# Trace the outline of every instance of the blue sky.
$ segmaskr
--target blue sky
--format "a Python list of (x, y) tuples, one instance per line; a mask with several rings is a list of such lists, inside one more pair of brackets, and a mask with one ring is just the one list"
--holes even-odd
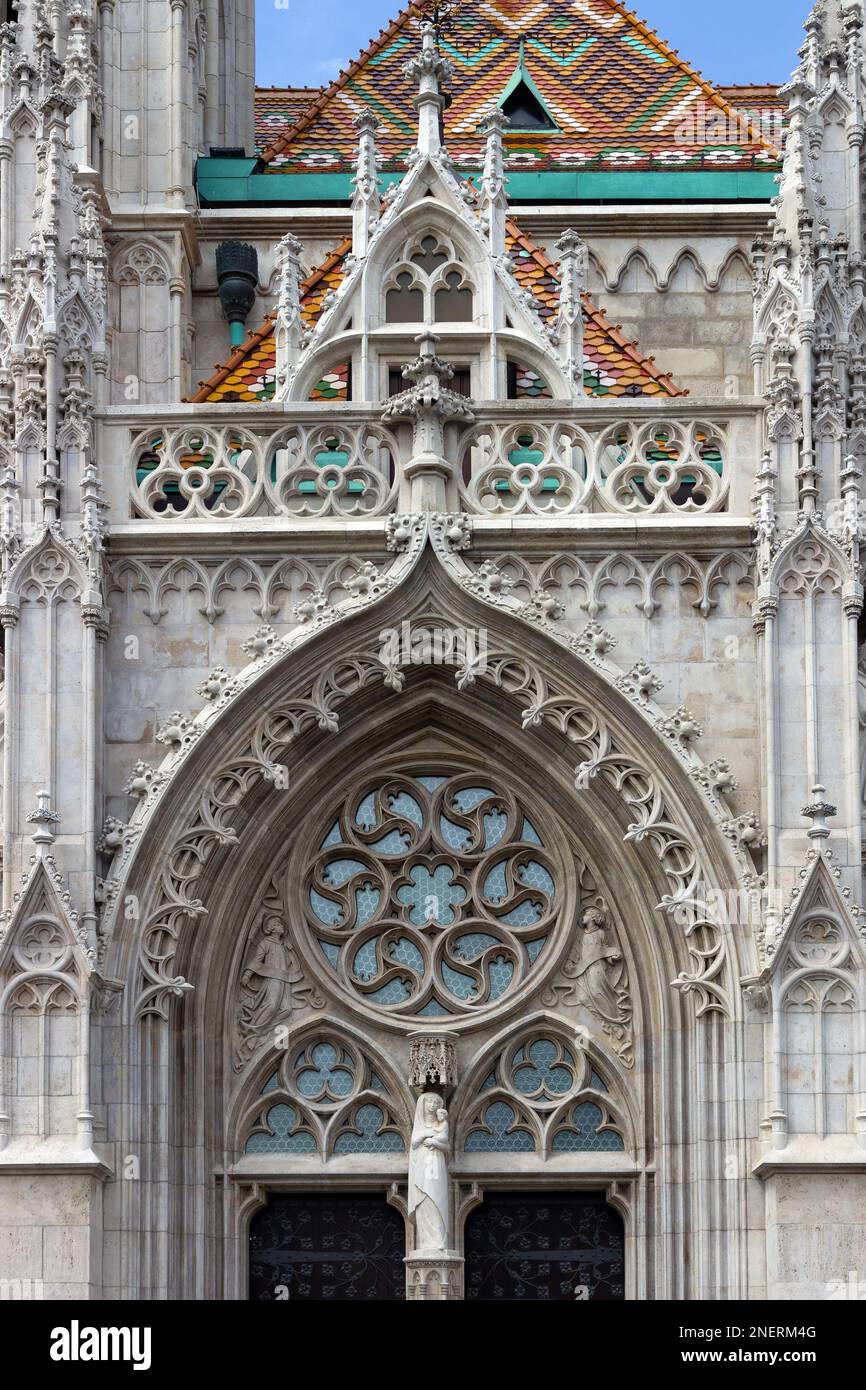
[[(797, 50), (803, 41), (802, 24), (812, 6), (812, 0), (634, 0), (633, 9), (711, 81), (720, 83), (779, 82), (786, 80), (797, 61)], [(400, 0), (256, 0), (257, 26), (258, 82), (262, 85), (320, 85), (329, 81), (401, 10)]]

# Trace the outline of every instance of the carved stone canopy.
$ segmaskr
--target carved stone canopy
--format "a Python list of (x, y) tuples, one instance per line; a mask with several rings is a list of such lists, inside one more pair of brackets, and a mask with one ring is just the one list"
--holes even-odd
[(414, 1088), (423, 1090), (430, 1086), (441, 1087), (443, 1091), (451, 1090), (456, 1086), (457, 1080), (453, 1041), (448, 1036), (420, 1034), (410, 1036), (409, 1085)]

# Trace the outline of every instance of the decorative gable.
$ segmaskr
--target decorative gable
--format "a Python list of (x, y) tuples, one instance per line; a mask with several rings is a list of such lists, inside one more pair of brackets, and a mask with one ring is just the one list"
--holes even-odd
[[(687, 392), (655, 365), (654, 359), (644, 355), (636, 342), (629, 341), (585, 293), (580, 297), (584, 327), (584, 395), (590, 397), (619, 396), (683, 396)], [(194, 403), (262, 402), (273, 399), (276, 391), (276, 363), (275, 314), (271, 314), (191, 398)], [(532, 293), (542, 322), (554, 321), (559, 310), (560, 284), (558, 268), (512, 218), (508, 219), (506, 248), (515, 266), (515, 276), (522, 288)], [(351, 240), (346, 238), (304, 282), (300, 310), (306, 327), (313, 328), (322, 316), (325, 294), (338, 289), (345, 275), (345, 262), (351, 251)], [(341, 371), (326, 372), (312, 390), (310, 400), (348, 400), (348, 373), (343, 363)], [(524, 395), (544, 395), (528, 373), (524, 373)]]

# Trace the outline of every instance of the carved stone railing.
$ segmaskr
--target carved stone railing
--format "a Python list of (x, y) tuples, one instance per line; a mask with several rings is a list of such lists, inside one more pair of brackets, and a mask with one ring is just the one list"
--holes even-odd
[(604, 512), (634, 514), (709, 512), (725, 511), (729, 490), (729, 446), (726, 426), (722, 422), (670, 420), (642, 422), (624, 419), (599, 431), (586, 429), (573, 422), (518, 424), (479, 423), (465, 433), (459, 445), (459, 458), (470, 460), (469, 483), (461, 490), (464, 509), (475, 514)]
[(376, 422), (341, 421), (339, 425), (329, 423), (288, 426), (269, 434), (242, 426), (205, 427), (189, 426), (146, 431), (133, 442), (134, 479), (131, 496), (132, 516), (183, 520), (279, 516), (293, 517), (376, 516), (390, 509), (396, 501), (396, 438)]
[[(447, 424), (445, 450), (453, 474), (447, 485), (450, 509), (480, 516), (557, 516), (592, 513), (639, 517), (727, 512), (748, 517), (749, 495), (757, 466), (755, 421), (760, 403), (680, 400), (611, 402), (578, 410), (560, 402), (473, 403), (475, 424)], [(125, 432), (128, 464), (126, 501), (112, 488), (112, 520), (186, 521), (263, 518), (356, 518), (381, 516), (410, 505), (406, 469), (412, 458), (412, 430), (401, 422), (383, 423), (381, 407), (335, 405), (294, 408), (289, 422), (277, 411), (156, 411), (149, 427)], [(109, 419), (110, 453), (118, 445), (120, 420)]]

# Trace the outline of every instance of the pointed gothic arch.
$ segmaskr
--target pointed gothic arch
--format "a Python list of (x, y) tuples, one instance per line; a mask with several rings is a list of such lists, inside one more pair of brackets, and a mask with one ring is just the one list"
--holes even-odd
[[(307, 639), (271, 656), (199, 725), (177, 720), (168, 733), (177, 750), (151, 779), (143, 814), (134, 820), (108, 890), (115, 930), (106, 948), (105, 976), (124, 985), (124, 1033), (139, 1091), (131, 1098), (124, 1144), (154, 1152), (152, 1183), (123, 1185), (131, 1228), (155, 1200), (160, 1183), (177, 1184), (191, 1163), (202, 1180), (235, 1142), (226, 1132), (226, 1114), (238, 1114), (238, 1088), (246, 1085), (225, 1011), (274, 884), (290, 872), (293, 854), (320, 842), (332, 809), (374, 778), (455, 771), (466, 785), (513, 787), (544, 842), (554, 828), (566, 919), (573, 922), (582, 890), (567, 864), (579, 846), (600, 892), (613, 872), (617, 890), (606, 895), (631, 982), (641, 980), (635, 1067), (621, 1066), (651, 1144), (700, 1142), (669, 1089), (689, 1094), (688, 1113), (697, 1117), (705, 1104), (703, 1050), (719, 1067), (732, 1044), (728, 1015), (739, 1011), (736, 979), (754, 959), (748, 933), (711, 922), (698, 896), (705, 881), (730, 888), (738, 874), (730, 846), (714, 822), (711, 806), (669, 739), (650, 732), (644, 713), (613, 685), (599, 666), (565, 650), (553, 636), (459, 584), (430, 547), (419, 547), (370, 601), (350, 600), (338, 621), (320, 619)], [(465, 1037), (469, 1056), (486, 1029), (517, 1026), (528, 1000), (549, 1015), (559, 992), (574, 988), (567, 930), (551, 939), (550, 957), (488, 1009), (419, 1018), (353, 999), (298, 927), (302, 903), (285, 897), (280, 906), (297, 959), (276, 975), (295, 1002), (280, 1001), (271, 1023), (302, 1021), (302, 1032), (345, 1028), (352, 1017), (379, 1055), (404, 1053), (410, 1032), (426, 1027)], [(210, 1218), (220, 1255), (214, 1267), (171, 1267), (151, 1234), (130, 1257), (130, 1279), (141, 1258), (143, 1296), (178, 1296), (182, 1285), (242, 1296), (245, 1223), (267, 1185), (302, 1184), (311, 1159), (300, 1152), (283, 1160), (250, 1156), (229, 1163)], [(382, 655), (382, 633), (403, 623), (488, 629), (488, 670), (467, 670), (458, 663), (402, 668)], [(368, 1145), (390, 1132), (387, 1108), (367, 1095), (372, 1110), (345, 1132)], [(394, 1150), (370, 1161), (379, 1182), (398, 1180), (406, 1164)], [(573, 1150), (593, 1113), (562, 1116), (564, 1146)], [(342, 1170), (336, 1131), (316, 1149), (336, 1181)], [(177, 1149), (151, 1151), (151, 1127), (168, 1125), (178, 1136)], [(611, 1114), (598, 1120), (605, 1134), (623, 1133), (624, 1116), (611, 1092)], [(283, 1113), (256, 1129), (267, 1141), (291, 1134)], [(263, 1076), (271, 1038), (256, 1035), (250, 1055)], [(188, 1239), (184, 1206), (176, 1204), (169, 1218), (181, 1246)], [(298, 1110), (296, 1133), (315, 1136), (317, 1121)], [(596, 764), (583, 789), (575, 789), (575, 768)], [(687, 821), (707, 852), (700, 854), (678, 826)], [(676, 883), (691, 885), (691, 901), (676, 907)], [(603, 1024), (587, 1014), (589, 1031), (603, 1041)], [(667, 1062), (657, 1058), (673, 1038), (678, 1040)], [(709, 1158), (705, 1185), (717, 1181)], [(181, 1071), (172, 1036), (186, 1057)]]

